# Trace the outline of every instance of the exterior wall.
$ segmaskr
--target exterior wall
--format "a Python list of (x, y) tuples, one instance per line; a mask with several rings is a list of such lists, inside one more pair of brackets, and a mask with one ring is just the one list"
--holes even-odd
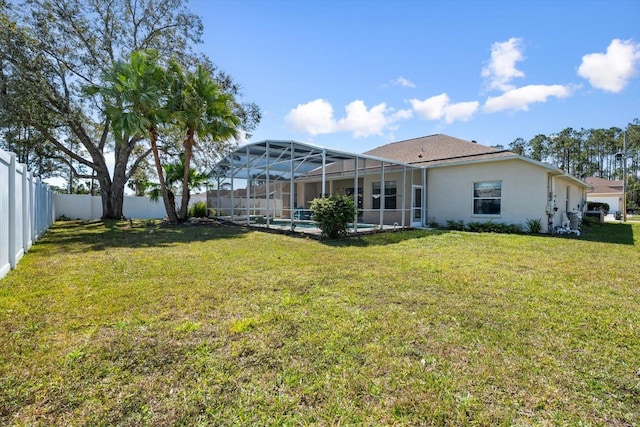
[[(586, 189), (574, 180), (564, 177), (541, 166), (521, 159), (510, 159), (488, 162), (469, 163), (458, 165), (433, 167), (426, 170), (426, 188), (422, 188), (425, 211), (421, 221), (423, 226), (435, 221), (444, 227), (448, 220), (471, 222), (486, 222), (491, 221), (525, 226), (528, 219), (540, 219), (543, 232), (548, 232), (560, 225), (565, 211), (583, 211), (586, 200)], [(360, 178), (363, 195), (363, 211), (359, 222), (390, 225), (394, 224), (411, 226), (412, 186), (422, 186), (422, 169), (407, 170), (405, 177), (402, 170), (385, 171), (384, 181), (396, 181), (396, 210), (385, 209), (381, 218), (381, 210), (373, 208), (373, 183), (383, 181), (380, 173), (370, 173)], [(473, 183), (485, 181), (501, 181), (501, 215), (478, 215), (473, 213)], [(353, 187), (353, 179), (342, 178), (327, 182), (326, 188), (333, 193), (343, 194), (345, 189)], [(319, 182), (298, 183), (298, 194), (305, 194), (309, 201), (318, 196), (321, 186)]]
[[(490, 221), (513, 224), (525, 224), (527, 219), (540, 219), (544, 230), (546, 227), (546, 218), (548, 174), (545, 169), (525, 161), (515, 159), (503, 161), (432, 168), (427, 170), (428, 190), (427, 217), (429, 222), (436, 221), (442, 226), (449, 220), (469, 222), (481, 222)], [(473, 183), (481, 181), (501, 181), (501, 215), (473, 215)]]
[(586, 190), (577, 186), (569, 179), (562, 177), (557, 177), (555, 180), (555, 186), (556, 206), (558, 207), (558, 211), (582, 211), (586, 202)]
[[(297, 203), (296, 207), (300, 207), (304, 209), (309, 209), (311, 204), (312, 200), (318, 197), (322, 191), (322, 187), (321, 182), (313, 182), (315, 183), (300, 184), (296, 185), (297, 190)], [(326, 185), (326, 191), (329, 191), (328, 185)]]
[(577, 186), (575, 183), (568, 179), (563, 177), (556, 177), (554, 180), (553, 192), (554, 200), (554, 208), (558, 209), (554, 210), (553, 219), (553, 225), (556, 226), (560, 225), (563, 219), (562, 213), (577, 211), (584, 212), (587, 198), (586, 195), (586, 189)]

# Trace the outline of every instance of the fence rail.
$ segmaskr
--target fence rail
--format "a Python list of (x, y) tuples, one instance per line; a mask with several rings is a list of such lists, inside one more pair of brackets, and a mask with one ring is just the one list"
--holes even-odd
[(53, 194), (50, 188), (38, 177), (34, 177), (25, 164), (17, 163), (15, 153), (6, 152), (0, 149), (0, 278), (4, 277), (10, 270), (15, 268), (20, 260), (29, 249), (51, 225), (54, 220)]

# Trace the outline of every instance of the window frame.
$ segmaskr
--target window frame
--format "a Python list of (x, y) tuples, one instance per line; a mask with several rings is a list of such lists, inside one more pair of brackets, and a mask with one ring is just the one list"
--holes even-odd
[[(385, 190), (384, 199), (384, 210), (397, 210), (397, 180), (390, 180), (388, 181), (384, 181)], [(372, 181), (372, 210), (378, 210), (382, 207), (381, 201), (382, 197), (380, 196), (381, 188), (381, 181)], [(378, 197), (374, 196), (378, 195)]]
[[(472, 188), (472, 215), (479, 217), (500, 217), (503, 212), (503, 197), (502, 192), (503, 180), (484, 180), (482, 181), (474, 181)], [(483, 210), (476, 203), (482, 201), (498, 201), (498, 213), (483, 213)], [(499, 195), (478, 195), (477, 192), (481, 190), (477, 186), (483, 184), (497, 184), (497, 188), (495, 187), (485, 190), (486, 191), (498, 191)], [(488, 209), (491, 209), (490, 205)]]

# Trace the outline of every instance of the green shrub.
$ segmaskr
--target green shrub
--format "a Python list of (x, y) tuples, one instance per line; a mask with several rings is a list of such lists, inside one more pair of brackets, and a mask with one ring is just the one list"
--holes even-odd
[(465, 230), (464, 221), (462, 220), (457, 221), (455, 220), (447, 220), (447, 229), (452, 230), (463, 231)]
[(521, 234), (523, 231), (522, 225), (518, 224), (505, 224), (505, 229), (507, 234)]
[(472, 222), (468, 223), (467, 230), (471, 232), (492, 233), (513, 234), (517, 234), (522, 233), (522, 226), (518, 224), (497, 223), (492, 221), (488, 221), (486, 222)]
[(356, 209), (354, 201), (352, 197), (344, 195), (332, 195), (331, 197), (314, 199), (311, 204), (312, 218), (321, 230), (323, 236), (331, 238), (336, 238), (347, 234), (347, 225), (354, 220), (356, 213)]
[(542, 220), (540, 219), (527, 219), (526, 221), (526, 225), (527, 231), (531, 234), (540, 234), (542, 229)]
[(609, 214), (610, 207), (608, 203), (600, 202), (596, 202), (588, 201), (587, 204), (587, 210), (591, 211), (600, 210), (604, 211), (605, 215)]
[(188, 212), (188, 216), (193, 217), (206, 217), (207, 215), (207, 206), (205, 202), (197, 202), (189, 208)]

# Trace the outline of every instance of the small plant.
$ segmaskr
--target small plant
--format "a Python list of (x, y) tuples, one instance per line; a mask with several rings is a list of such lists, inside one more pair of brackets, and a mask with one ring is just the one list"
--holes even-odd
[(311, 204), (312, 218), (321, 230), (322, 235), (331, 238), (336, 238), (347, 234), (347, 225), (353, 221), (356, 214), (356, 209), (354, 201), (352, 197), (344, 195), (332, 195), (331, 197), (317, 198), (313, 200)]
[(447, 229), (452, 230), (463, 231), (465, 230), (464, 221), (462, 220), (447, 220)]
[(440, 225), (436, 219), (434, 218), (436, 217), (432, 217), (428, 219), (428, 226), (431, 228), (439, 228), (440, 226)]
[(196, 203), (188, 209), (188, 215), (191, 217), (197, 217), (201, 218), (207, 216), (207, 206), (205, 202), (198, 202)]
[(542, 220), (540, 219), (527, 219), (526, 222), (526, 229), (528, 233), (533, 234), (540, 234), (542, 229)]

